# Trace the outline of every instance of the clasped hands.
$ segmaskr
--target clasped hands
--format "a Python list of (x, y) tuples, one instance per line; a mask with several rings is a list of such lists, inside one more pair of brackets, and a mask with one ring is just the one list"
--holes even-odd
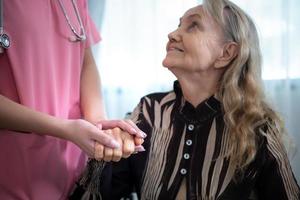
[(96, 126), (105, 133), (114, 139), (117, 143), (116, 148), (112, 148), (104, 145), (96, 141), (94, 147), (94, 158), (97, 160), (103, 160), (107, 162), (112, 161), (116, 162), (123, 158), (128, 158), (132, 154), (139, 152), (146, 151), (142, 145), (146, 136), (146, 134), (139, 129), (131, 120), (104, 120), (97, 123)]

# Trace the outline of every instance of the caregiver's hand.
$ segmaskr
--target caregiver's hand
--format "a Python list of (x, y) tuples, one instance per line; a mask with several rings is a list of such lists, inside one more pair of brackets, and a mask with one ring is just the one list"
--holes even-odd
[(79, 119), (75, 119), (77, 120), (66, 120), (64, 131), (64, 137), (74, 143), (82, 149), (88, 156), (93, 158), (95, 154), (94, 153), (94, 149), (95, 141), (100, 144), (104, 145), (110, 148), (119, 148), (120, 144), (112, 137), (112, 135), (107, 134), (102, 130), (93, 124), (85, 120)]

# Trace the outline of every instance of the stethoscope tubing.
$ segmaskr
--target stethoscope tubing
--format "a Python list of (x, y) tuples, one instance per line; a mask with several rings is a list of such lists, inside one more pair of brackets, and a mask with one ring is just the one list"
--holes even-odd
[(4, 18), (3, 13), (3, 0), (0, 0), (0, 33), (1, 35), (4, 31), (3, 25), (4, 27), (3, 22), (3, 16)]
[(4, 21), (3, 17), (4, 19), (3, 10), (3, 0), (0, 0), (0, 53), (2, 53), (5, 51), (2, 49), (8, 49), (10, 46), (10, 40), (8, 35), (4, 33)]

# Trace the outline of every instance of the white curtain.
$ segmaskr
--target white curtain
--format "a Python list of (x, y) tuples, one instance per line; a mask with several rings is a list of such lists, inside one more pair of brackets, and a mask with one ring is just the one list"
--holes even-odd
[[(90, 8), (94, 18), (99, 14), (103, 14), (102, 25), (100, 30), (103, 40), (96, 51), (96, 59), (102, 79), (107, 112), (110, 118), (122, 118), (126, 113), (131, 111), (142, 96), (151, 92), (166, 91), (172, 88), (174, 78), (168, 70), (162, 67), (161, 62), (165, 55), (165, 48), (168, 33), (176, 28), (180, 18), (187, 9), (196, 5), (202, 0), (117, 0), (101, 1), (105, 13), (99, 13), (99, 0), (90, 0)], [(232, 0), (238, 5), (244, 9), (254, 20), (258, 28), (263, 55), (263, 76), (267, 95), (278, 111), (283, 115), (289, 132), (298, 150), (291, 161), (296, 177), (300, 183), (300, 125), (299, 121), (300, 117), (300, 90), (300, 19), (300, 7), (299, 0), (274, 0), (270, 1), (252, 0)]]

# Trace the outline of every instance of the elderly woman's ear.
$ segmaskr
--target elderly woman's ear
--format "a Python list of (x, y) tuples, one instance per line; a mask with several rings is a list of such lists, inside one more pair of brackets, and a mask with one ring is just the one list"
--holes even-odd
[(235, 42), (229, 42), (225, 44), (222, 50), (220, 55), (217, 59), (214, 65), (214, 67), (218, 69), (221, 68), (225, 67), (237, 56), (238, 50), (238, 44)]

